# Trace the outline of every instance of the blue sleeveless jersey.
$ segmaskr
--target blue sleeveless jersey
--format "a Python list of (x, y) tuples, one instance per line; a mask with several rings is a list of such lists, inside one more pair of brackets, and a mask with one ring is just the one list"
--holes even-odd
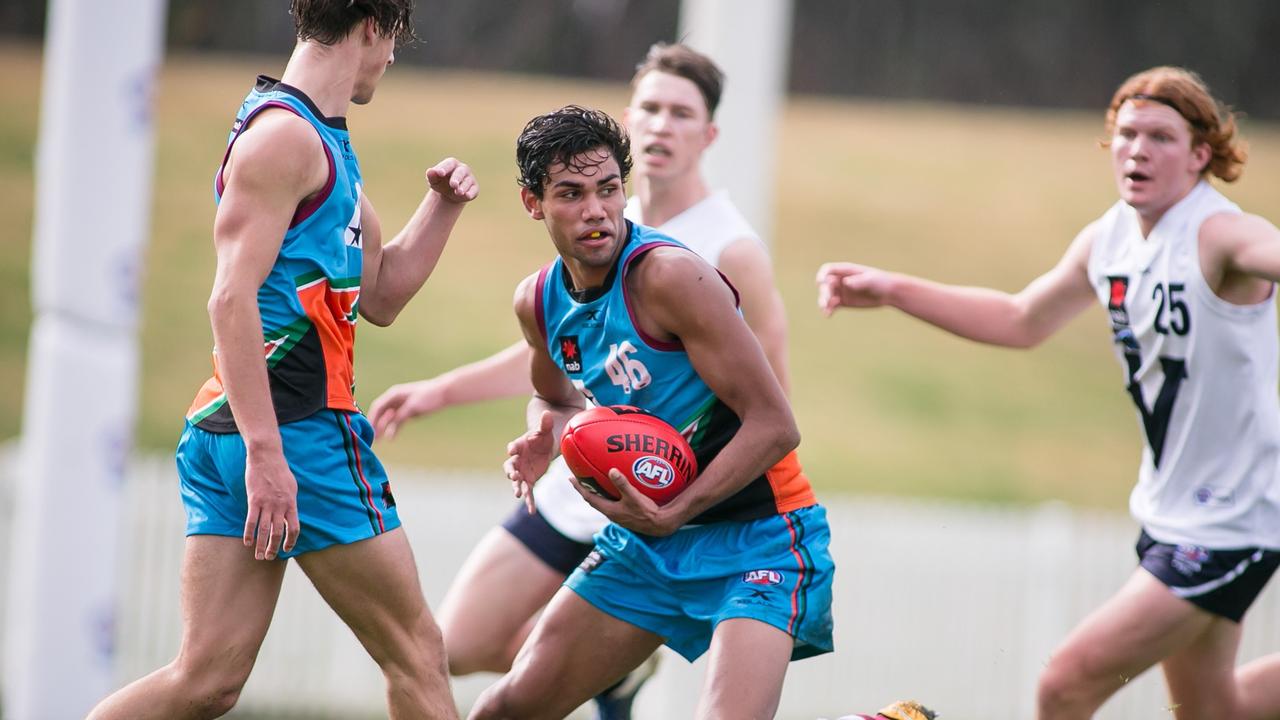
[[(701, 468), (705, 468), (737, 431), (741, 421), (700, 378), (679, 341), (667, 342), (648, 336), (635, 324), (626, 285), (627, 272), (649, 251), (658, 247), (676, 247), (689, 251), (683, 244), (648, 227), (628, 223), (628, 237), (602, 287), (590, 290), (587, 296), (572, 291), (572, 281), (560, 257), (539, 272), (536, 306), (538, 321), (552, 358), (592, 403), (602, 405), (626, 404), (643, 408), (680, 430), (688, 438)], [(793, 453), (768, 472), (692, 520), (696, 523), (729, 520), (748, 520), (786, 512), (815, 503), (812, 491)]]
[[(358, 412), (353, 397), (353, 350), (362, 265), (362, 248), (360, 208), (361, 177), (344, 118), (326, 117), (302, 91), (265, 76), (259, 76), (255, 87), (244, 100), (228, 138), (227, 148), (215, 179), (215, 199), (220, 201), (223, 188), (223, 167), (237, 138), (255, 115), (271, 107), (290, 111), (309, 122), (320, 138), (329, 164), (329, 178), (324, 188), (296, 208), (275, 263), (258, 294), (271, 392), (278, 420), (282, 423), (302, 419), (323, 408)], [(236, 428), (219, 375), (215, 352), (213, 377), (204, 384), (188, 411), (188, 421), (212, 432), (234, 432)]]

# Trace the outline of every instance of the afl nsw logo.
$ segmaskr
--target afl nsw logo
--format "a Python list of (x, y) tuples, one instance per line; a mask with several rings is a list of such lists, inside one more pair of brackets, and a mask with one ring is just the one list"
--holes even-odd
[(662, 458), (655, 456), (644, 456), (634, 462), (632, 468), (632, 476), (639, 482), (646, 486), (657, 489), (665, 488), (673, 483), (675, 475), (674, 471), (669, 462)]
[(783, 577), (781, 573), (774, 570), (755, 570), (744, 573), (743, 582), (751, 584), (762, 585), (777, 585), (783, 582)]

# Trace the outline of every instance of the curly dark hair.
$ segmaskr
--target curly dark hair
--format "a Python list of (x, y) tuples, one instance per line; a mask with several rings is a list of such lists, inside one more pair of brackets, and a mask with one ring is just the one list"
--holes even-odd
[(553, 112), (537, 116), (528, 122), (517, 139), (516, 156), (519, 173), (518, 184), (542, 198), (545, 184), (553, 166), (561, 164), (577, 172), (605, 161), (604, 155), (594, 162), (581, 156), (595, 149), (606, 151), (618, 162), (622, 183), (626, 183), (631, 170), (630, 141), (620, 124), (604, 112), (570, 104)]
[(313, 40), (325, 45), (333, 45), (345, 38), (355, 25), (367, 18), (372, 18), (379, 33), (384, 37), (394, 37), (399, 44), (406, 44), (416, 40), (411, 19), (415, 0), (290, 0), (290, 13), (294, 18), (297, 35), (300, 40)]

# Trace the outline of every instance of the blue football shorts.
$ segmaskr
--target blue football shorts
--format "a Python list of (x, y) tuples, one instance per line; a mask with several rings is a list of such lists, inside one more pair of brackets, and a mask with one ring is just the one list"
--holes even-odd
[[(280, 426), (284, 455), (298, 485), (297, 501), (301, 532), (292, 552), (280, 552), (277, 557), (284, 558), (370, 538), (401, 526), (386, 472), (370, 447), (375, 432), (363, 414), (325, 409), (306, 418)], [(187, 517), (187, 535), (243, 536), (247, 512), (245, 477), (246, 448), (240, 434), (211, 433), (188, 423), (177, 447), (176, 457), (181, 493)]]
[(714, 630), (722, 620), (749, 617), (785, 631), (794, 638), (793, 660), (833, 651), (831, 603), (834, 565), (828, 549), (830, 536), (824, 507), (815, 505), (787, 513), (745, 522), (721, 522), (686, 527), (667, 537), (645, 536), (611, 523), (595, 535), (596, 547), (566, 582), (566, 586), (605, 613), (663, 637), (666, 644), (691, 662), (708, 650)]

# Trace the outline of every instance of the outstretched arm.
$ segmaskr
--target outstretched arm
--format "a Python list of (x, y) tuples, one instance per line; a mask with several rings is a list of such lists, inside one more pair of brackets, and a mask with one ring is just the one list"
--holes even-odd
[(375, 399), (370, 407), (369, 418), (378, 437), (394, 438), (403, 422), (419, 416), (426, 415), (454, 406), (510, 397), (527, 396), (533, 391), (528, 371), (532, 355), (531, 347), (523, 339), (491, 356), (459, 367), (434, 377), (418, 381), (394, 385)]
[(425, 172), (429, 188), (410, 220), (397, 236), (384, 246), (381, 241), (380, 225), (372, 205), (365, 196), (361, 196), (362, 240), (364, 259), (359, 306), (360, 314), (371, 323), (382, 326), (389, 325), (425, 282), (437, 264), (450, 234), (465, 204), (477, 196), (479, 187), (468, 166), (453, 158), (447, 158)]
[(956, 335), (982, 343), (1019, 348), (1033, 347), (1047, 338), (1091, 304), (1095, 295), (1086, 275), (1094, 225), (1081, 231), (1056, 266), (1016, 294), (984, 288), (949, 285), (851, 263), (826, 263), (818, 270), (819, 306), (828, 316), (841, 307), (865, 308), (891, 306)]
[(525, 279), (517, 288), (514, 303), (515, 311), (529, 351), (529, 375), (534, 391), (526, 411), (528, 431), (508, 444), (508, 457), (504, 467), (517, 498), (523, 497), (530, 512), (534, 509), (532, 486), (546, 471), (551, 460), (558, 451), (559, 440), (567, 420), (585, 407), (585, 399), (550, 357), (536, 318), (535, 302), (538, 276), (534, 274)]

